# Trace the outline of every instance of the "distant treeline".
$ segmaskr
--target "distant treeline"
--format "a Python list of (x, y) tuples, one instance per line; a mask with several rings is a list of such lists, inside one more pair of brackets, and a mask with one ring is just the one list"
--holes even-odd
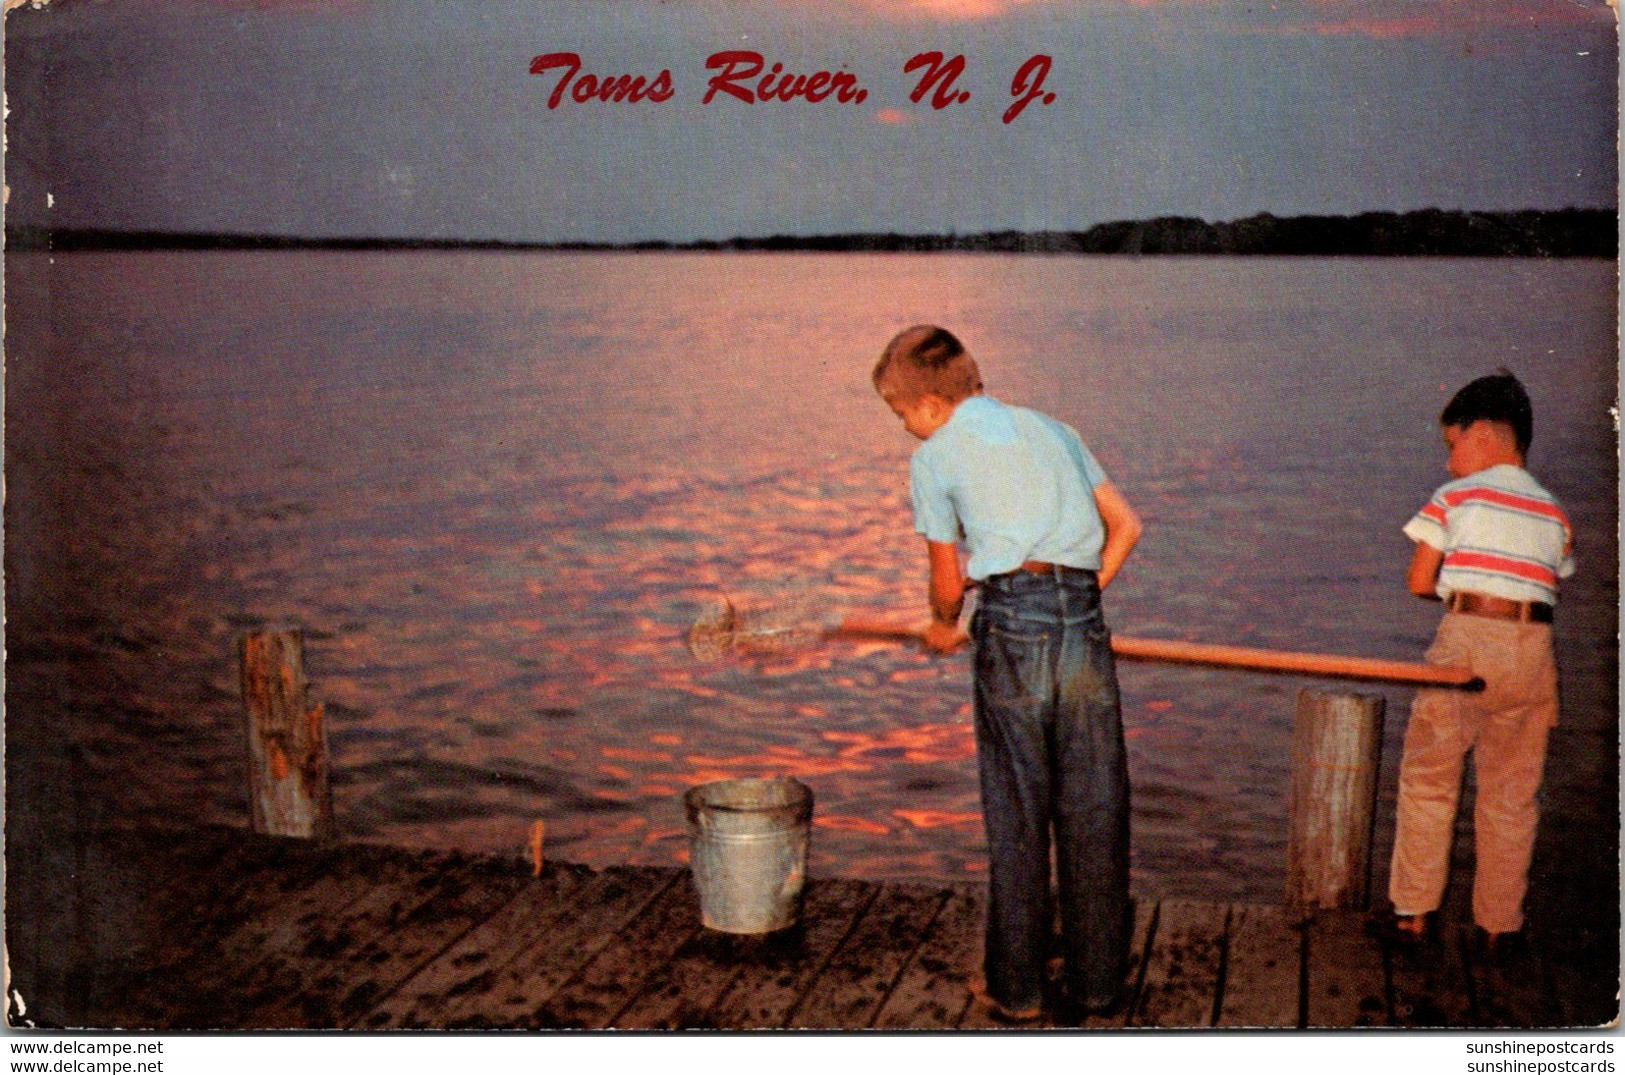
[(1567, 209), (1554, 211), (1470, 212), (1429, 209), (1404, 213), (1373, 212), (1350, 216), (1274, 216), (1267, 213), (1220, 224), (1182, 216), (1106, 223), (1081, 231), (1001, 231), (962, 235), (908, 235), (893, 233), (858, 233), (811, 236), (784, 235), (686, 242), (590, 243), (586, 242), (540, 243), (491, 240), (326, 238), (103, 230), (6, 229), (7, 247), (16, 250), (182, 250), (307, 248), (361, 250), (420, 249), (704, 251), (943, 252), (1071, 254), (1566, 257), (1616, 258), (1618, 250), (1618, 213), (1612, 210)]

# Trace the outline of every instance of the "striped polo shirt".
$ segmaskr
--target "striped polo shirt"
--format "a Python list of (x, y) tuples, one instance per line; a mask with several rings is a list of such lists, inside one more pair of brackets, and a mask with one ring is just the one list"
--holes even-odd
[(1467, 591), (1521, 601), (1556, 602), (1558, 580), (1573, 574), (1572, 533), (1568, 519), (1556, 500), (1522, 467), (1502, 463), (1440, 486), (1428, 503), (1403, 527), (1406, 536), (1444, 552), (1435, 592), (1446, 601), (1454, 592)]

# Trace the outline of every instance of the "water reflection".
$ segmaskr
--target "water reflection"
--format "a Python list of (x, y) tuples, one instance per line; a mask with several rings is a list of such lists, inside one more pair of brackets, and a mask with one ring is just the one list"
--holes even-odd
[[(686, 630), (719, 595), (804, 599), (822, 613), (917, 611), (924, 601), (924, 557), (906, 505), (907, 440), (868, 387), (872, 354), (901, 324), (948, 321), (980, 352), (991, 390), (1073, 421), (1147, 520), (1147, 537), (1106, 603), (1120, 633), (1401, 657), (1422, 652), (1433, 616), (1403, 596), (1400, 525), (1442, 475), (1432, 423), (1445, 395), (1497, 354), (1513, 354), (1542, 411), (1535, 465), (1580, 523), (1583, 571), (1566, 599), (1565, 682), (1590, 683), (1594, 709), (1612, 720), (1611, 667), (1590, 640), (1614, 638), (1612, 266), (1595, 264), (970, 258), (472, 256), (291, 254), (81, 256), (8, 258), (8, 742), (15, 760), (81, 747), (86, 785), (118, 789), (108, 807), (138, 817), (237, 821), (243, 812), (233, 639), (244, 626), (303, 625), (315, 695), (328, 705), (340, 826), (351, 837), (519, 853), (535, 820), (546, 819), (548, 854), (597, 864), (683, 860), (682, 789), (718, 777), (794, 774), (818, 795), (813, 869), (869, 876), (974, 877), (983, 862), (965, 658), (937, 659), (907, 645), (843, 641), (705, 662), (688, 652)], [(1164, 891), (1273, 900), (1282, 856), (1293, 681), (1126, 664), (1122, 673), (1135, 802), (1135, 879)], [(51, 790), (21, 768), (21, 805)], [(1404, 692), (1394, 692), (1389, 729), (1397, 737)]]

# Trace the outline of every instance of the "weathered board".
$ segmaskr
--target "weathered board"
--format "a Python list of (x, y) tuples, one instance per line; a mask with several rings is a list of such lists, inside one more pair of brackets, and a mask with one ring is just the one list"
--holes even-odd
[[(72, 852), (87, 873), (46, 922), (91, 932), (54, 947), (8, 920), (12, 1025), (185, 1029), (316, 1028), (626, 1028), (1009, 1029), (971, 999), (970, 982), (981, 964), (982, 888), (812, 878), (796, 926), (766, 937), (731, 936), (702, 928), (689, 873), (676, 867), (591, 869), (553, 862), (538, 877), (520, 860), (256, 836), (228, 829), (188, 835), (112, 833)], [(1617, 1017), (1618, 954), (1592, 940), (1609, 922), (1532, 926), (1530, 951), (1500, 966), (1487, 961), (1468, 941), (1459, 906), (1440, 939), (1418, 951), (1387, 951), (1363, 931), (1364, 914), (1323, 910), (1301, 927), (1285, 908), (1139, 899), (1123, 1009), (1079, 1022), (1089, 1032), (1125, 1027), (1576, 1026), (1606, 1023)], [(13, 847), (25, 869), (62, 859), (46, 848)], [(1054, 1030), (1077, 1016), (1062, 1009), (1033, 1025)]]
[(551, 935), (554, 923), (570, 914), (575, 903), (596, 878), (583, 868), (549, 863), (543, 875), (526, 883), (514, 898), (420, 970), (357, 1022), (365, 1029), (447, 1027), (454, 1011), (464, 1010), (461, 997), (478, 991), (501, 969), (541, 938)]
[(873, 882), (816, 879), (808, 884), (804, 897), (800, 923), (772, 942), (747, 950), (748, 960), (705, 1017), (701, 1025), (721, 1029), (782, 1027), (882, 888)]
[(1554, 985), (1545, 956), (1537, 951), (1525, 950), (1503, 960), (1479, 959), (1469, 969), (1470, 985), (1479, 1024), (1488, 1027), (1517, 1028), (1557, 1027), (1565, 1024), (1559, 988)]
[(1319, 911), (1306, 926), (1304, 1005), (1306, 1025), (1311, 1028), (1340, 1028), (1390, 1025), (1383, 951), (1365, 932), (1366, 915), (1349, 911)]
[(1392, 946), (1387, 953), (1388, 959), (1392, 1022), (1399, 1026), (1425, 1028), (1478, 1025), (1461, 946), (1465, 938), (1460, 923), (1447, 920), (1436, 924), (1434, 935), (1416, 947)]
[(636, 995), (653, 970), (667, 963), (681, 946), (702, 928), (696, 896), (687, 883), (672, 883), (639, 916), (631, 921), (536, 1013), (537, 1026), (552, 1028), (603, 1029)]
[(957, 1026), (971, 999), (967, 983), (979, 963), (984, 917), (983, 902), (976, 890), (960, 889), (950, 892), (927, 933), (873, 1022), (876, 1029), (903, 1029)]
[(1136, 1009), (1130, 1020), (1132, 1025), (1150, 1027), (1199, 1027), (1212, 1025), (1217, 1001), (1228, 912), (1226, 905), (1178, 900), (1162, 902)]
[(802, 1004), (793, 1012), (788, 1026), (801, 1029), (844, 1029), (868, 1027), (891, 991), (906, 962), (946, 898), (947, 892), (913, 885), (889, 886), (870, 904), (854, 929), (828, 964)]
[[(232, 993), (232, 1024), (252, 1028), (299, 1028), (341, 1025), (365, 1011), (371, 998), (391, 992), (415, 967), (368, 956), (417, 947), (416, 933), (431, 916), (423, 913), (445, 884), (454, 884), (465, 864), (427, 855), (380, 865), (363, 876), (350, 876), (333, 913), (309, 915), (299, 923), (291, 943), (267, 949), (272, 954), (256, 963), (245, 959), (250, 968), (236, 979)], [(496, 900), (509, 893), (498, 891)]]
[(554, 917), (546, 931), (528, 933), (528, 945), (504, 965), (480, 973), (460, 983), (460, 994), (447, 1006), (445, 1026), (457, 1029), (538, 1028), (542, 1009), (555, 991), (609, 944), (615, 935), (680, 878), (679, 870), (610, 869), (596, 877), (564, 915)]
[(707, 1014), (739, 973), (745, 960), (744, 951), (768, 942), (752, 937), (744, 937), (703, 929), (687, 939), (664, 965), (654, 968), (637, 995), (614, 1019), (613, 1026), (619, 1029), (672, 1030), (702, 1028)]
[(1303, 935), (1283, 908), (1274, 906), (1240, 905), (1232, 907), (1226, 956), (1223, 994), (1216, 1026), (1238, 1028), (1298, 1028), (1304, 1013), (1300, 1009)]
[(1146, 958), (1150, 948), (1157, 917), (1158, 903), (1148, 900), (1135, 900), (1133, 924), (1125, 974), (1125, 986), (1122, 1002), (1115, 1013), (1094, 1013), (1085, 1015), (1080, 1024), (1088, 1029), (1114, 1029), (1123, 1027), (1137, 1008), (1141, 988), (1143, 984)]
[[(176, 931), (161, 966), (151, 975), (154, 985), (135, 994), (141, 1015), (135, 1025), (237, 1028), (246, 1026), (250, 1007), (242, 985), (263, 965), (302, 944), (301, 931), (365, 898), (385, 871), (397, 870), (404, 857), (400, 849), (310, 844), (304, 841), (264, 841), (248, 845), (280, 852), (262, 856), (227, 853), (205, 876), (219, 876), (219, 883), (198, 885), (198, 874), (190, 875), (195, 900), (174, 924)], [(231, 989), (218, 988), (223, 968), (231, 968)], [(430, 860), (419, 853), (408, 860), (420, 868)]]

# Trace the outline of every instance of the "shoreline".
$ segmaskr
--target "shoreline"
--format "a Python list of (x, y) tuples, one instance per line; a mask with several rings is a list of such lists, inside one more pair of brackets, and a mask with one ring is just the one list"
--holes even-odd
[(316, 236), (98, 228), (7, 227), (6, 246), (9, 251), (270, 250), (297, 249), (380, 251), (476, 250), (522, 252), (637, 252), (1004, 253), (1067, 255), (1422, 257), (1617, 258), (1618, 210), (1569, 208), (1560, 210), (1371, 212), (1354, 215), (1305, 215), (1278, 217), (1265, 212), (1240, 220), (1215, 223), (1179, 216), (1102, 223), (1083, 230), (990, 230), (966, 235), (872, 232), (615, 242), (406, 237)]

